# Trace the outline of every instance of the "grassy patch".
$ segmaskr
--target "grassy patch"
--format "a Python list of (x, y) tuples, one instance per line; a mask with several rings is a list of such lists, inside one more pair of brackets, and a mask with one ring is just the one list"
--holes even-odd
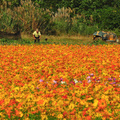
[[(107, 44), (105, 45), (110, 44), (115, 44), (113, 43), (108, 43), (104, 41), (100, 40), (94, 41), (92, 40), (92, 36), (79, 36), (81, 35), (77, 36), (68, 36), (70, 35), (66, 36), (64, 35), (62, 36), (52, 36), (42, 35), (42, 37), (40, 41), (40, 43), (34, 43), (34, 41), (33, 37), (29, 37), (29, 35), (27, 39), (27, 36), (23, 37), (22, 39), (18, 40), (4, 39), (6, 38), (0, 39), (0, 44), (3, 45), (15, 45), (19, 44), (24, 45), (40, 44), (46, 45), (47, 44), (53, 44), (60, 45), (58, 44), (65, 45), (77, 45), (75, 44), (80, 45), (100, 45), (100, 44), (102, 45)], [(47, 41), (44, 40), (47, 38)]]

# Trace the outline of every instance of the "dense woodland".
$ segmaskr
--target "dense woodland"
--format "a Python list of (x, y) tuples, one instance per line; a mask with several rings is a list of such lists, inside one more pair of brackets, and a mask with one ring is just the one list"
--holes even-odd
[(39, 28), (42, 34), (51, 34), (55, 35), (66, 34), (77, 34), (86, 35), (91, 34), (97, 30), (115, 31), (118, 35), (120, 31), (120, 0), (0, 0), (0, 31), (10, 32), (14, 32), (20, 30), (21, 32), (32, 33), (35, 28)]

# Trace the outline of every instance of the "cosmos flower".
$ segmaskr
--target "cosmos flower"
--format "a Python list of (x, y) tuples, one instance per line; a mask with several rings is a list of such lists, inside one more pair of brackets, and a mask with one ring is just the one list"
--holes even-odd
[(77, 79), (74, 79), (75, 84), (78, 83)]
[(42, 78), (41, 80), (40, 78), (39, 82), (43, 82)]
[(95, 75), (92, 73), (90, 73), (90, 77), (93, 77)]
[(55, 80), (52, 81), (54, 82), (52, 83), (57, 84), (57, 81)]
[(108, 78), (109, 81), (112, 81), (112, 78)]
[(90, 83), (92, 81), (90, 79), (86, 82)]
[(92, 77), (88, 76), (87, 79), (88, 80)]
[(60, 81), (63, 81), (63, 78), (60, 78)]
[(61, 84), (65, 84), (66, 82), (65, 81), (61, 81)]

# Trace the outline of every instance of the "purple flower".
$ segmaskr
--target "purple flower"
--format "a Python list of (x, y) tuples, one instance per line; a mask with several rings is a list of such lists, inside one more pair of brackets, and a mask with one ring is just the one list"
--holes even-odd
[(92, 73), (90, 73), (90, 76), (93, 77), (95, 75)]
[(112, 81), (112, 78), (108, 78), (109, 81)]
[(43, 82), (42, 78), (41, 80), (40, 78), (39, 82)]
[(114, 83), (109, 83), (112, 84), (116, 84), (116, 82), (112, 82)]
[(116, 79), (117, 78), (113, 78), (114, 82)]

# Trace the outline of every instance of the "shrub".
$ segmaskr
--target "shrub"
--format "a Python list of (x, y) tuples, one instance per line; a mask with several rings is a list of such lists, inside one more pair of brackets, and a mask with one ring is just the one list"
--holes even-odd
[[(3, 5), (1, 5), (1, 11), (2, 15), (0, 17), (1, 18), (0, 21), (1, 25), (0, 29), (4, 31), (14, 31), (16, 25), (18, 25), (19, 29), (21, 29), (21, 31), (26, 31), (24, 32), (30, 33), (35, 29), (37, 28), (41, 30), (42, 33), (45, 33), (49, 28), (50, 30), (51, 24), (52, 24), (50, 20), (51, 18), (51, 12), (49, 10), (45, 10), (41, 8), (39, 8), (37, 4), (34, 5), (31, 0), (21, 0), (21, 5), (17, 7), (15, 7), (11, 10), (12, 9), (7, 8), (6, 2), (5, 1)], [(6, 22), (3, 22), (4, 21)]]

